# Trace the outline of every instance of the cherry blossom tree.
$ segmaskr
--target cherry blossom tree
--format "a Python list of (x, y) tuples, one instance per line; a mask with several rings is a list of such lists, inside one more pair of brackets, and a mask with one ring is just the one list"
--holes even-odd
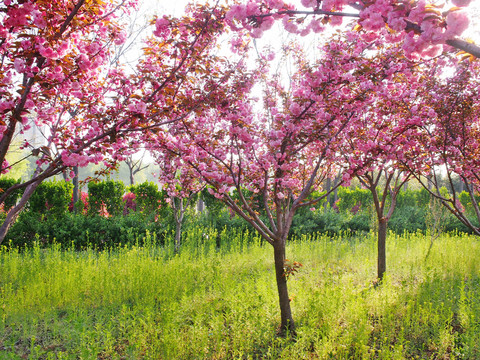
[(216, 61), (216, 40), (223, 30), (225, 8), (190, 7), (186, 16), (179, 18), (162, 17), (153, 20), (154, 34), (147, 42), (143, 59), (138, 65), (136, 74), (128, 74), (120, 67), (111, 68), (109, 58), (113, 46), (121, 44), (125, 39), (125, 34), (115, 18), (117, 14), (134, 5), (134, 1), (75, 2), (59, 1), (7, 1), (0, 5), (3, 14), (0, 26), (0, 46), (3, 61), (0, 66), (0, 110), (1, 118), (0, 159), (2, 174), (11, 168), (5, 161), (14, 133), (24, 132), (31, 126), (36, 126), (44, 133), (44, 145), (35, 146), (27, 141), (22, 146), (37, 157), (37, 167), (32, 178), (5, 191), (0, 197), (0, 204), (14, 189), (25, 188), (21, 201), (10, 210), (0, 230), (0, 242), (37, 186), (44, 180), (75, 166), (82, 166), (103, 161), (110, 166), (140, 145), (138, 133), (165, 123), (177, 121), (208, 102), (209, 92), (228, 77)]
[[(25, 132), (33, 125), (44, 131), (45, 145), (31, 149), (32, 155), (38, 157), (38, 166), (31, 180), (17, 185), (12, 189), (7, 189), (0, 198), (0, 203), (16, 188), (26, 188), (19, 204), (10, 210), (4, 223), (0, 230), (0, 242), (4, 238), (6, 231), (39, 183), (45, 179), (65, 170), (60, 151), (56, 157), (52, 151), (71, 134), (71, 128), (62, 119), (69, 117), (74, 119), (73, 113), (89, 111), (99, 105), (96, 96), (101, 96), (99, 73), (108, 54), (110, 44), (120, 43), (124, 40), (121, 27), (115, 20), (115, 15), (136, 3), (132, 1), (98, 3), (81, 0), (76, 3), (67, 1), (42, 2), (34, 1), (5, 1), (0, 6), (3, 14), (0, 25), (0, 48), (2, 59), (0, 67), (0, 90), (2, 97), (0, 104), (0, 162), (3, 173), (8, 172), (10, 165), (5, 160), (15, 134)], [(22, 147), (29, 148), (30, 144), (26, 141)], [(61, 136), (56, 135), (69, 127)]]
[(376, 212), (378, 228), (377, 231), (377, 276), (378, 280), (382, 280), (386, 271), (386, 241), (387, 237), (388, 223), (392, 216), (396, 206), (396, 199), (402, 187), (411, 175), (396, 169), (393, 164), (384, 164), (375, 171), (367, 171), (361, 175), (357, 175), (357, 177), (365, 188), (366, 188), (372, 193), (375, 212)]
[[(423, 131), (416, 137), (417, 147), (404, 161), (405, 166), (411, 171), (419, 182), (435, 197), (439, 199), (446, 208), (477, 235), (480, 235), (480, 206), (477, 199), (480, 183), (480, 168), (479, 155), (480, 143), (480, 103), (478, 97), (480, 89), (480, 65), (478, 61), (468, 62), (460, 62), (456, 59), (439, 59), (431, 65), (430, 70), (423, 79), (423, 88), (420, 98), (414, 109), (419, 112), (422, 108), (424, 120)], [(469, 195), (473, 209), (474, 219), (470, 218), (465, 210), (453, 185), (455, 177), (459, 177), (466, 184), (465, 189)], [(440, 178), (446, 176), (448, 182), (451, 186), (451, 191), (448, 195), (441, 191)]]
[(136, 158), (135, 158), (133, 154), (126, 156), (124, 161), (127, 166), (128, 170), (129, 178), (130, 185), (134, 185), (135, 181), (134, 177), (138, 173), (148, 168), (150, 164), (144, 164), (146, 154), (147, 154), (145, 150), (144, 150), (141, 156)]
[(469, 22), (467, 14), (468, 6), (473, 0), (451, 0), (452, 6), (448, 6), (446, 2), (440, 5), (436, 1), (420, 0), (411, 1), (397, 0), (301, 0), (301, 6), (294, 6), (282, 0), (253, 0), (245, 3), (233, 5), (227, 16), (232, 27), (248, 29), (254, 37), (259, 37), (277, 21), (281, 21), (287, 31), (304, 36), (311, 32), (317, 33), (322, 31), (329, 25), (335, 26), (342, 24), (344, 18), (354, 19), (355, 29), (362, 29), (366, 30), (364, 35), (369, 41), (383, 37), (383, 41), (392, 42), (402, 42), (404, 50), (408, 55), (431, 56), (439, 53), (444, 49), (452, 48), (466, 52), (476, 57), (480, 57), (480, 48), (476, 45), (459, 37), (468, 26)]
[(186, 212), (196, 199), (198, 195), (202, 192), (205, 186), (192, 168), (185, 166), (184, 159), (172, 152), (156, 152), (155, 161), (159, 169), (159, 177), (164, 184), (164, 189), (168, 197), (167, 201), (172, 210), (176, 228), (175, 229), (174, 247), (176, 252), (180, 251), (181, 242), (182, 228)]
[(386, 271), (386, 243), (388, 223), (395, 209), (397, 197), (403, 185), (407, 182), (411, 175), (402, 164), (406, 158), (417, 146), (416, 139), (421, 130), (425, 117), (429, 113), (417, 109), (414, 105), (423, 89), (422, 76), (426, 65), (407, 60), (399, 51), (391, 56), (389, 66), (393, 71), (389, 76), (389, 85), (377, 91), (375, 99), (371, 106), (357, 119), (356, 126), (349, 131), (339, 149), (344, 155), (344, 159), (351, 166), (359, 169), (355, 174), (362, 185), (372, 193), (373, 201), (378, 224), (377, 243), (377, 274), (379, 281), (383, 278)]
[[(397, 54), (387, 47), (372, 51), (373, 44), (364, 42), (358, 33), (349, 33), (345, 39), (334, 38), (321, 48), (321, 59), (310, 64), (299, 51), (292, 49), (297, 71), (293, 74), (288, 88), (282, 85), (282, 78), (268, 71), (268, 61), (272, 56), (264, 55), (258, 69), (252, 72), (244, 71), (237, 84), (218, 106), (176, 123), (171, 128), (151, 134), (156, 150), (172, 153), (181, 158), (186, 166), (209, 185), (209, 191), (242, 218), (251, 224), (262, 237), (273, 247), (275, 270), (281, 317), (281, 332), (295, 331), (287, 285), (286, 244), (294, 214), (301, 207), (312, 206), (334, 191), (336, 186), (312, 199), (313, 191), (321, 191), (326, 179), (335, 177), (339, 170), (344, 170), (342, 181), (348, 183), (361, 167), (346, 164), (341, 153), (337, 151), (346, 134), (359, 129), (357, 122), (366, 110), (375, 104), (376, 92), (385, 92), (396, 80), (396, 73), (401, 71), (393, 60)], [(253, 85), (260, 82), (265, 84), (263, 106), (260, 110), (252, 91)], [(256, 206), (259, 196), (263, 201), (263, 206)]]

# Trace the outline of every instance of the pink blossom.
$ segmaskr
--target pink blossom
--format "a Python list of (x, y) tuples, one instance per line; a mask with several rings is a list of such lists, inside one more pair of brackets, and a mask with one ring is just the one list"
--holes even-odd
[(20, 58), (16, 58), (14, 61), (14, 65), (15, 69), (18, 73), (23, 73), (25, 70), (25, 60)]
[(34, 11), (33, 14), (33, 21), (34, 25), (41, 29), (45, 28), (47, 25), (47, 23), (45, 19), (45, 14), (39, 11)]
[(7, 101), (0, 101), (0, 112), (6, 112), (6, 110), (8, 111), (14, 108), (15, 104), (13, 100), (9, 100)]
[(25, 104), (25, 108), (27, 109), (31, 109), (34, 108), (35, 104), (34, 101), (30, 100), (32, 99), (27, 99)]
[(8, 161), (4, 159), (2, 165), (1, 174), (5, 174), (8, 173), (9, 169), (9, 165)]
[(435, 57), (441, 54), (443, 50), (443, 45), (434, 45), (436, 46), (431, 46), (426, 50), (421, 53), (422, 56), (428, 58), (430, 57), (431, 58)]
[(342, 24), (343, 22), (343, 17), (339, 16), (332, 16), (330, 20), (330, 25), (334, 26), (338, 26)]
[(289, 19), (288, 17), (284, 17), (282, 21), (285, 29), (289, 32), (294, 33), (296, 33), (298, 30), (298, 26), (293, 21), (289, 21)]
[(447, 37), (450, 38), (461, 35), (468, 27), (469, 23), (469, 19), (468, 14), (463, 11), (453, 11), (448, 14), (446, 18), (447, 27), (446, 34)]
[(37, 48), (40, 54), (44, 57), (48, 59), (55, 59), (56, 57), (56, 53), (49, 47), (45, 47), (41, 45), (37, 47)]
[(157, 19), (155, 25), (156, 29), (153, 33), (155, 36), (160, 37), (164, 36), (170, 33), (169, 24), (170, 26), (170, 22), (166, 17), (162, 17)]
[(297, 103), (295, 102), (291, 104), (289, 109), (294, 116), (296, 116), (300, 115), (302, 110), (301, 109), (300, 105)]
[(473, 0), (452, 0), (452, 4), (459, 7), (464, 7), (468, 6), (471, 2)]
[(320, 19), (312, 19), (312, 20), (308, 26), (314, 33), (319, 33), (325, 30), (325, 28)]
[(313, 7), (317, 5), (317, 1), (315, 0), (301, 0), (302, 5), (306, 7)]
[(115, 45), (119, 46), (120, 45), (124, 44), (127, 38), (127, 33), (125, 31), (121, 31), (117, 33), (114, 41)]

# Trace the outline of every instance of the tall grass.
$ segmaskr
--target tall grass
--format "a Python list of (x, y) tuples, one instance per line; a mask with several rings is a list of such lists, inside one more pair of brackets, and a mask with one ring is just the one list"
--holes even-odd
[[(288, 244), (287, 257), (303, 264), (298, 273), (289, 279), (294, 317), (297, 323), (297, 338), (284, 339), (275, 336), (279, 316), (272, 251), (255, 236), (197, 228), (185, 234), (184, 249), (178, 254), (173, 253), (173, 243), (160, 247), (147, 235), (146, 245), (95, 251), (62, 250), (57, 245), (44, 250), (35, 245), (23, 252), (7, 247), (0, 249), (0, 359), (332, 359), (480, 359), (480, 263), (480, 248), (475, 237), (447, 234), (436, 240), (427, 258), (430, 240), (419, 234), (396, 236), (391, 234), (388, 240), (387, 278), (380, 286), (374, 282), (376, 271), (375, 242), (373, 234), (362, 238), (305, 236)], [(217, 241), (223, 245), (218, 250)]]

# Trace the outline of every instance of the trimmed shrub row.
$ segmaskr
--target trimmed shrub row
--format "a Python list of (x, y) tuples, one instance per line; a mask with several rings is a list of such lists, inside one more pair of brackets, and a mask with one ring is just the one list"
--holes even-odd
[[(101, 248), (115, 244), (130, 244), (141, 241), (147, 232), (153, 235), (161, 242), (174, 226), (172, 213), (167, 205), (165, 193), (152, 182), (147, 182), (126, 188), (123, 183), (114, 181), (93, 182), (88, 184), (88, 194), (82, 193), (81, 200), (76, 207), (76, 213), (72, 205), (72, 184), (64, 181), (52, 181), (42, 183), (31, 197), (27, 209), (21, 215), (10, 231), (7, 239), (20, 246), (31, 241), (36, 237), (44, 244), (54, 241), (70, 247), (74, 238), (76, 248), (82, 248), (88, 244)], [(324, 207), (320, 205), (317, 210), (301, 208), (293, 220), (291, 238), (317, 232), (331, 234), (368, 232), (375, 229), (376, 221), (370, 191), (363, 189), (338, 188), (338, 201)], [(399, 233), (428, 230), (432, 212), (430, 196), (426, 190), (403, 190), (398, 196), (396, 209), (389, 223), (390, 230)], [(219, 235), (226, 227), (229, 231), (246, 232), (254, 232), (253, 228), (226, 208), (226, 207), (206, 191), (201, 195), (208, 211), (197, 214), (193, 208), (187, 215), (184, 230), (194, 227), (214, 228)], [(441, 230), (468, 232), (470, 231), (452, 215), (445, 212)], [(465, 192), (459, 195), (468, 215), (473, 209), (469, 195)], [(12, 206), (22, 194), (18, 190), (7, 199), (5, 206)], [(15, 180), (0, 178), (0, 191), (16, 183)], [(261, 207), (263, 202), (259, 199), (258, 203)]]

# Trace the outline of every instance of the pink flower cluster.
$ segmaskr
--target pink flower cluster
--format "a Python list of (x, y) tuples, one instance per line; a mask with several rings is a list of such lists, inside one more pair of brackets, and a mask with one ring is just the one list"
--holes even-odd
[[(428, 3), (424, 0), (399, 3), (393, 0), (377, 0), (368, 2), (359, 13), (359, 23), (366, 32), (364, 36), (370, 41), (378, 39), (380, 33), (386, 33), (386, 25), (391, 30), (395, 31), (397, 35), (389, 34), (389, 41), (394, 42), (404, 41), (404, 51), (408, 54), (418, 54), (422, 56), (433, 57), (443, 50), (443, 46), (447, 40), (460, 36), (469, 25), (469, 19), (466, 12), (447, 8), (439, 9), (437, 5)], [(342, 16), (330, 15), (330, 12), (342, 12), (351, 0), (325, 0), (320, 2), (320, 9), (318, 1), (302, 0), (301, 4), (305, 9), (295, 8), (280, 1), (258, 0), (232, 6), (226, 17), (227, 23), (235, 30), (246, 29), (254, 37), (261, 37), (264, 32), (272, 27), (274, 21), (281, 20), (284, 27), (288, 32), (305, 35), (312, 31), (316, 32), (323, 31), (325, 21), (334, 26), (342, 23)], [(472, 0), (455, 0), (454, 4), (459, 7), (467, 7)], [(297, 20), (297, 16), (303, 16), (304, 12), (311, 13), (312, 21)], [(295, 14), (297, 10), (301, 10), (302, 15)]]

